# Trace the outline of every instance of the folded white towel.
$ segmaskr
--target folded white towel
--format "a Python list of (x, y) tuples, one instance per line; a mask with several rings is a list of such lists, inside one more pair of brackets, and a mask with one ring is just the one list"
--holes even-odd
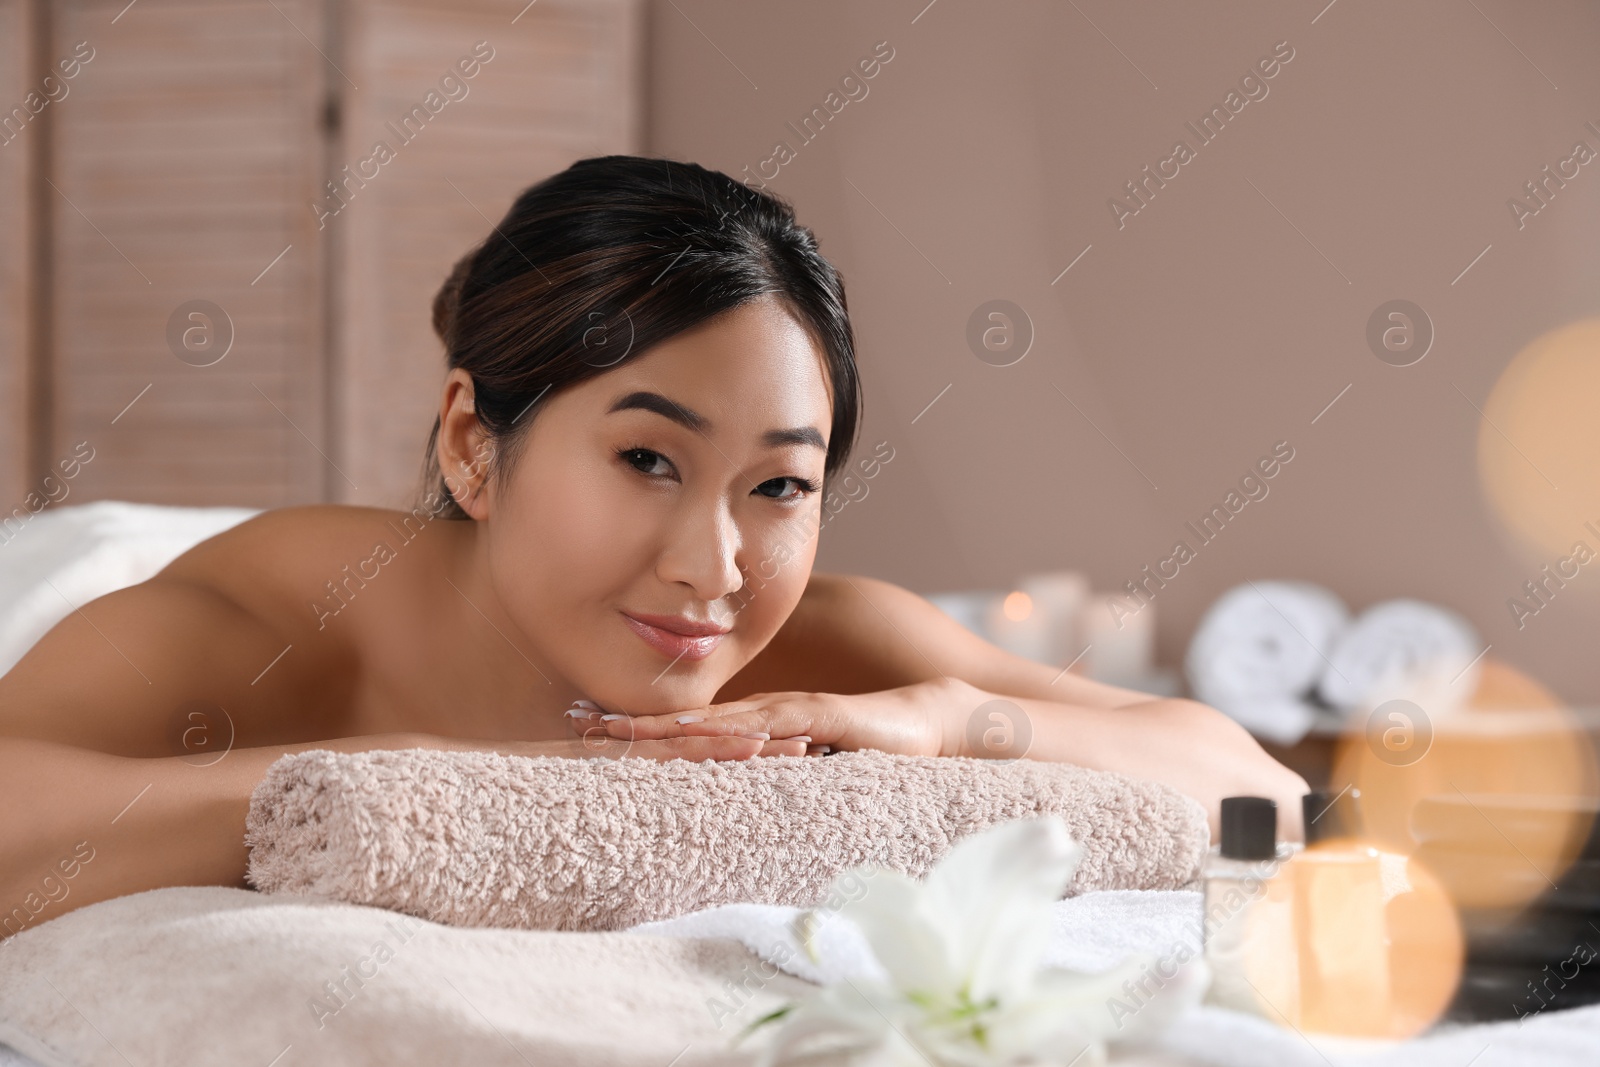
[(1185, 667), (1194, 697), (1219, 709), (1260, 737), (1282, 744), (1294, 744), (1308, 731), (1317, 715), (1310, 698), (1323, 674), (1329, 653), (1350, 619), (1348, 609), (1334, 593), (1313, 583), (1296, 581), (1261, 581), (1242, 584), (1222, 595), (1205, 613), (1188, 650)]
[(842, 915), (832, 914), (814, 927), (813, 944), (818, 956), (814, 961), (800, 944), (796, 924), (806, 909), (781, 905), (744, 903), (719, 906), (660, 921), (644, 923), (630, 928), (625, 932), (646, 936), (681, 938), (718, 938), (736, 940), (765, 961), (787, 973), (820, 984), (831, 984), (850, 979), (883, 979), (887, 977), (859, 928)]
[(1464, 704), (1477, 688), (1482, 641), (1473, 627), (1460, 615), (1435, 605), (1413, 599), (1394, 599), (1366, 608), (1335, 644), (1318, 688), (1324, 701), (1346, 711), (1369, 710), (1390, 699), (1410, 699), (1431, 714), (1448, 711)]
[[(1043, 959), (1044, 965), (1094, 973), (1108, 971), (1132, 956), (1170, 957), (1186, 944), (1195, 955), (1201, 951), (1202, 898), (1200, 893), (1182, 890), (1104, 890), (1059, 900), (1054, 906), (1052, 938)], [(808, 957), (796, 935), (796, 922), (806, 909), (779, 905), (731, 904), (635, 926), (627, 932), (651, 936), (734, 939), (782, 971), (809, 981), (829, 984), (850, 979), (885, 977), (861, 931), (846, 916), (821, 910), (821, 921), (813, 928), (817, 960)]]
[(258, 513), (248, 508), (193, 508), (101, 501), (42, 511), (0, 538), (0, 675), (8, 671), (53, 625), (90, 600), (149, 579), (190, 547)]

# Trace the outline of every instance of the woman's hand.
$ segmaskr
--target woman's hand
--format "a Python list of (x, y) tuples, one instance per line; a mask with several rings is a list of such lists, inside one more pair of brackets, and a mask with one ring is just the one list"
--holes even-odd
[(653, 716), (599, 715), (574, 720), (580, 730), (602, 730), (617, 741), (653, 742), (673, 738), (743, 738), (763, 745), (761, 754), (817, 754), (832, 750), (875, 749), (894, 753), (931, 756), (959, 754), (960, 727), (985, 697), (973, 686), (949, 677), (876, 692), (850, 695), (802, 692), (767, 693), (704, 708)]
[(763, 694), (706, 708), (655, 716), (594, 715), (573, 720), (579, 733), (587, 732), (591, 745), (603, 735), (620, 743), (663, 744), (671, 739), (732, 741), (741, 738), (765, 755), (815, 753), (832, 749), (876, 749), (903, 754), (1059, 761), (1161, 781), (1198, 800), (1208, 812), (1214, 836), (1218, 831), (1220, 799), (1234, 795), (1266, 796), (1278, 802), (1280, 837), (1293, 841), (1301, 838), (1299, 797), (1308, 789), (1302, 777), (1272, 759), (1242, 727), (1213, 708), (1189, 699), (1154, 699), (1117, 708), (1089, 707), (990, 693), (957, 679), (945, 678), (878, 692), (852, 695), (788, 692)]
[(567, 740), (477, 742), (428, 737), (418, 747), (497, 752), (504, 754), (532, 757), (543, 756), (562, 758), (638, 758), (668, 761), (681, 758), (693, 762), (709, 760), (742, 761), (761, 755), (804, 754), (804, 743), (762, 741), (736, 736), (680, 736), (646, 740), (630, 740), (613, 737), (597, 725), (579, 725), (580, 736)]
[(1214, 842), (1220, 838), (1220, 801), (1228, 796), (1249, 795), (1276, 800), (1278, 835), (1284, 841), (1304, 840), (1300, 798), (1310, 789), (1302, 776), (1272, 758), (1243, 726), (1216, 709), (1191, 699), (1155, 699), (1147, 703), (1130, 705), (1113, 712), (1139, 723), (1140, 737), (1135, 745), (1115, 738), (1104, 725), (1086, 726), (1085, 733), (1094, 732), (1090, 743), (1107, 768), (1159, 780), (1198, 800), (1207, 810)]

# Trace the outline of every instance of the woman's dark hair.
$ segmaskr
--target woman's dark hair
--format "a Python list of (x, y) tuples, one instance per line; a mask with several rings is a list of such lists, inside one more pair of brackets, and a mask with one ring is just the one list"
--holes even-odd
[[(765, 293), (777, 296), (824, 353), (834, 410), (825, 469), (828, 480), (845, 465), (856, 440), (862, 404), (843, 283), (836, 269), (818, 252), (815, 238), (782, 199), (692, 163), (615, 154), (582, 160), (525, 190), (485, 241), (458, 262), (434, 300), (433, 321), (451, 368), (464, 368), (473, 380), (476, 417), (495, 445), (491, 471), (503, 475), (514, 462), (525, 430), (542, 402), (563, 388), (605, 373), (661, 342)], [(467, 519), (437, 467), (437, 418), (427, 445), (424, 479), (438, 488), (442, 517)]]

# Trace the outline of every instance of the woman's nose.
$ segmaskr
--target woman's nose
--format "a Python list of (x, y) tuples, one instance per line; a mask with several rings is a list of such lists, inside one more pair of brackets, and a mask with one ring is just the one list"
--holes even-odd
[(687, 584), (694, 589), (697, 599), (713, 602), (738, 591), (745, 581), (736, 561), (743, 542), (739, 528), (726, 504), (720, 502), (712, 506), (686, 499), (658, 564), (658, 574), (664, 581)]

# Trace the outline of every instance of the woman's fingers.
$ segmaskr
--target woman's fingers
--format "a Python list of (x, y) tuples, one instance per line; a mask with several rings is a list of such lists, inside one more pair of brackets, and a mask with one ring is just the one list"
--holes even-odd
[[(740, 720), (754, 725), (734, 727), (726, 725), (731, 716), (717, 708), (702, 708), (693, 710), (656, 715), (630, 715), (619, 713), (607, 713), (576, 721), (587, 727), (598, 726), (611, 736), (622, 739), (643, 740), (656, 740), (675, 737), (766, 733), (772, 735), (773, 731), (761, 729), (761, 719)], [(702, 724), (713, 724), (708, 728), (702, 728)]]
[(620, 713), (606, 713), (599, 710), (573, 707), (564, 714), (575, 734), (580, 737), (602, 735), (625, 741), (653, 741), (684, 736), (683, 723), (704, 721), (708, 708), (695, 712), (681, 712), (655, 716), (632, 716)]
[(588, 735), (599, 724), (602, 713), (598, 706), (586, 701), (580, 701), (568, 709), (564, 714), (565, 721), (569, 723), (575, 735), (581, 737)]
[(726, 761), (740, 761), (766, 754), (797, 754), (791, 751), (765, 752), (768, 743), (737, 737), (682, 737), (648, 741), (628, 741), (604, 735), (592, 734), (578, 742), (582, 750), (577, 755), (617, 759), (624, 758), (642, 758), (660, 761), (683, 759), (693, 762), (709, 760)]
[(809, 738), (770, 740), (762, 735), (741, 736), (737, 733), (690, 736), (679, 735), (659, 736), (666, 726), (648, 720), (667, 717), (642, 717), (605, 720), (597, 713), (590, 717), (569, 716), (579, 734), (573, 755), (580, 757), (593, 756), (608, 758), (632, 757), (665, 760), (680, 758), (692, 761), (715, 760), (744, 760), (760, 755), (806, 755)]
[(773, 739), (805, 737), (809, 742), (831, 743), (837, 740), (836, 731), (820, 713), (811, 706), (785, 702), (770, 706), (754, 708), (704, 719), (703, 721), (684, 724), (678, 727), (685, 736), (755, 736), (764, 734)]
[(643, 743), (647, 757), (659, 760), (680, 758), (692, 761), (713, 760), (746, 760), (759, 755), (778, 754), (788, 754), (783, 752), (767, 752), (768, 743), (737, 737), (682, 737)]
[(607, 736), (600, 752), (594, 753), (612, 758), (635, 757), (663, 761), (681, 758), (693, 762), (708, 760), (741, 761), (760, 756), (804, 756), (808, 747), (806, 741), (785, 739), (766, 741), (735, 736), (712, 736), (690, 737), (686, 736), (658, 740), (629, 742)]
[(606, 726), (620, 733), (631, 728), (629, 724), (619, 725), (615, 722), (592, 726), (580, 743), (594, 750), (593, 755), (637, 755), (660, 759), (684, 758), (692, 760), (715, 759), (745, 759), (753, 755), (768, 756), (803, 756), (828, 747), (813, 745), (810, 737), (804, 735), (792, 738), (770, 738), (763, 732), (693, 735), (684, 735), (660, 738), (630, 738), (606, 732)]
[(703, 721), (704, 715), (700, 712), (681, 712), (664, 715), (652, 716), (645, 715), (633, 716), (617, 713), (600, 714), (586, 720), (579, 720), (582, 730), (599, 730), (619, 740), (652, 741), (685, 736), (684, 723)]
[(821, 693), (784, 692), (758, 695), (712, 707), (710, 716), (680, 723), (679, 728), (684, 735), (752, 735), (764, 733), (775, 739), (806, 737), (813, 743), (839, 746), (849, 725), (838, 696)]
[(626, 744), (696, 738), (740, 739), (762, 744), (760, 755), (806, 755), (811, 748), (837, 741), (816, 711), (805, 703), (784, 700), (768, 706), (749, 699), (695, 710), (656, 715), (629, 715), (575, 707), (566, 714), (576, 735), (592, 739), (607, 738)]

